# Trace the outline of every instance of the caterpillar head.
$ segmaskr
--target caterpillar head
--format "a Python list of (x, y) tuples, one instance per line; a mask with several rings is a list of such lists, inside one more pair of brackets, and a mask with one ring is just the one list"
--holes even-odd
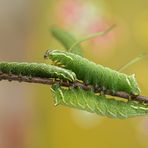
[(50, 50), (50, 49), (46, 51), (44, 55), (44, 58), (47, 59), (48, 58), (52, 60), (53, 61), (61, 62), (61, 60), (62, 62), (65, 58), (67, 62), (68, 59), (69, 61), (73, 61), (72, 57), (70, 55), (69, 57), (69, 52), (67, 52), (56, 50)]
[(138, 96), (136, 95), (139, 95), (141, 92), (137, 82), (135, 78), (135, 74), (133, 74), (129, 76), (129, 80), (132, 88), (132, 93), (131, 91), (132, 95)]
[(49, 49), (47, 50), (46, 51), (44, 55), (44, 59), (48, 59), (49, 58), (50, 52), (51, 52), (53, 51)]

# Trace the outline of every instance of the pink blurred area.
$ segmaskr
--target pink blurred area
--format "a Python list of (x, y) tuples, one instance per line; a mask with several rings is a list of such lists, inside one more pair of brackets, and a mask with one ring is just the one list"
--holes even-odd
[[(95, 32), (103, 31), (113, 24), (118, 26), (105, 36), (92, 39), (82, 43), (84, 56), (93, 61), (115, 69), (117, 69), (128, 62), (131, 59), (142, 53), (148, 51), (148, 20), (148, 9), (147, 11), (148, 2), (142, 0), (120, 1), (114, 0), (110, 1), (104, 0), (62, 0), (57, 1), (47, 0), (43, 1), (37, 0), (0, 0), (0, 61), (13, 61), (44, 62), (43, 57), (44, 52), (47, 48), (58, 49), (64, 49), (64, 47), (53, 38), (48, 30), (53, 26), (58, 26), (74, 34), (78, 39)], [(105, 148), (122, 148), (129, 147), (140, 148), (138, 147), (148, 148), (148, 143), (147, 118), (142, 117), (133, 119), (121, 120), (114, 120), (100, 117), (96, 115), (64, 107), (65, 106), (54, 107), (53, 99), (49, 87), (37, 84), (31, 84), (15, 82), (0, 81), (0, 148), (60, 148), (89, 148), (91, 147), (96, 148), (100, 147)], [(142, 61), (130, 67), (124, 72), (128, 74), (135, 73), (143, 93), (148, 96), (147, 89), (148, 80), (147, 78), (148, 72), (147, 68), (148, 59), (143, 59)]]

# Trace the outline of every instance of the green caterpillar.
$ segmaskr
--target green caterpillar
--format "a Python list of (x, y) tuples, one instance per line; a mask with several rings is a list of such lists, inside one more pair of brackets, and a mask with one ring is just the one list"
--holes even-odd
[(139, 95), (140, 93), (140, 88), (139, 88), (134, 74), (129, 76), (123, 73), (118, 73), (120, 72), (116, 71), (104, 66), (95, 64), (95, 63), (88, 60), (87, 59), (75, 54), (69, 52), (54, 50), (47, 50), (47, 51), (45, 54), (45, 58), (49, 57), (52, 61), (56, 61), (57, 65), (60, 66), (61, 66), (74, 72), (79, 80), (81, 80), (87, 84), (90, 84), (96, 87), (102, 88), (102, 90), (111, 90), (113, 93), (117, 91), (123, 91), (128, 93), (132, 95)]
[(99, 96), (90, 91), (85, 91), (79, 88), (75, 89), (76, 88), (66, 89), (58, 87), (53, 87), (54, 96), (55, 100), (55, 105), (61, 104), (62, 105), (79, 109), (94, 113), (98, 114), (99, 115), (108, 117), (112, 118), (116, 118), (123, 119), (131, 117), (146, 115), (148, 114), (148, 105), (144, 104), (140, 104), (137, 102), (131, 101), (125, 102), (120, 100), (116, 100), (111, 98), (107, 98), (104, 96)]
[[(63, 29), (57, 28), (53, 28), (51, 31), (54, 37), (63, 44), (66, 49), (69, 50), (73, 44), (77, 42), (77, 41), (73, 35), (68, 32), (64, 31)], [(79, 44), (77, 45), (76, 46), (72, 48), (71, 52), (82, 56), (82, 49), (80, 45)]]
[(12, 74), (20, 76), (36, 77), (47, 78), (56, 78), (64, 80), (67, 80), (72, 82), (75, 81), (76, 77), (75, 73), (69, 70), (65, 69), (55, 66), (45, 64), (41, 63), (42, 64), (36, 63), (25, 63), (9, 62), (0, 62), (0, 73), (3, 74), (3, 73), (8, 74)]

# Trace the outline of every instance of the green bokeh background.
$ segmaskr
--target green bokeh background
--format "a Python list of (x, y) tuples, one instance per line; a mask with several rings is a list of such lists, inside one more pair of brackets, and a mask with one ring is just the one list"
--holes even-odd
[[(131, 59), (144, 52), (148, 52), (148, 1), (144, 0), (127, 0), (123, 1), (119, 0), (103, 0), (99, 1), (95, 0), (81, 0), (77, 1), (67, 0), (56, 0), (58, 1), (46, 0), (42, 1), (36, 0), (28, 0), (26, 3), (16, 7), (17, 4), (22, 2), (16, 0), (13, 4), (10, 0), (6, 0), (10, 2), (6, 6), (6, 11), (3, 15), (4, 19), (0, 20), (2, 24), (0, 28), (1, 33), (0, 38), (0, 49), (1, 53), (0, 56), (1, 60), (16, 61), (41, 62), (49, 63), (49, 61), (44, 61), (43, 56), (45, 50), (49, 48), (54, 49), (64, 49), (61, 44), (56, 41), (49, 32), (49, 29), (53, 26), (61, 27), (75, 34), (78, 38), (87, 34), (91, 33), (91, 26), (94, 20), (95, 28), (101, 24), (101, 29), (103, 30), (112, 24), (116, 24), (118, 26), (106, 37), (100, 38), (83, 43), (84, 53), (85, 57), (96, 62), (112, 68), (116, 69), (125, 64)], [(53, 101), (52, 95), (48, 86), (36, 84), (30, 84), (14, 82), (10, 83), (3, 80), (0, 84), (0, 94), (1, 106), (5, 106), (0, 111), (2, 116), (0, 119), (3, 124), (0, 124), (0, 129), (4, 135), (1, 137), (6, 141), (2, 144), (7, 148), (5, 143), (10, 143), (9, 147), (30, 148), (92, 148), (109, 148), (123, 148), (127, 147), (136, 148), (148, 148), (148, 117), (141, 117), (123, 120), (110, 119), (68, 108), (63, 106), (55, 107)], [(128, 74), (136, 73), (135, 74), (143, 94), (148, 96), (147, 85), (148, 87), (148, 71), (147, 67), (148, 63), (148, 59), (146, 58), (123, 71)], [(18, 101), (18, 104), (14, 107), (17, 108), (23, 106), (24, 109), (22, 113), (18, 108), (17, 112), (11, 114), (12, 111), (7, 104), (11, 105), (10, 100)], [(12, 134), (17, 142), (13, 142), (8, 134)], [(13, 123), (20, 126), (10, 127)], [(13, 8), (12, 12), (7, 12), (12, 6)], [(18, 100), (22, 99), (23, 105)], [(15, 11), (10, 19), (11, 14)], [(7, 136), (6, 130), (9, 131)], [(18, 144), (19, 140), (23, 141)], [(70, 17), (68, 13), (72, 13)], [(19, 137), (16, 133), (20, 133)], [(14, 118), (16, 119), (14, 123)]]

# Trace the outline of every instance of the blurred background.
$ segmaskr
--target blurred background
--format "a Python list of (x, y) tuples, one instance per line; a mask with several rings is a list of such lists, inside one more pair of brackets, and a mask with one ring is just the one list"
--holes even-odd
[[(79, 38), (91, 33), (104, 30), (114, 23), (118, 26), (107, 35), (103, 37), (98, 37), (92, 40), (82, 43), (85, 57), (96, 62), (112, 68), (117, 69), (143, 52), (148, 52), (148, 0), (114, 0), (110, 1), (106, 0), (43, 0), (0, 0), (0, 61), (13, 61), (44, 62), (43, 55), (46, 49), (50, 48), (55, 49), (64, 49), (62, 45), (55, 40), (50, 33), (50, 28), (54, 26), (60, 27), (74, 34)], [(0, 148), (84, 148), (99, 148), (119, 148), (131, 147), (138, 148), (148, 148), (148, 117), (141, 117), (123, 120), (110, 119), (74, 109), (71, 109), (64, 106), (55, 107), (53, 101), (49, 86), (14, 82), (0, 81)], [(135, 73), (143, 95), (148, 96), (148, 71), (147, 67), (148, 63), (148, 59), (146, 58), (123, 71), (128, 74)]]

